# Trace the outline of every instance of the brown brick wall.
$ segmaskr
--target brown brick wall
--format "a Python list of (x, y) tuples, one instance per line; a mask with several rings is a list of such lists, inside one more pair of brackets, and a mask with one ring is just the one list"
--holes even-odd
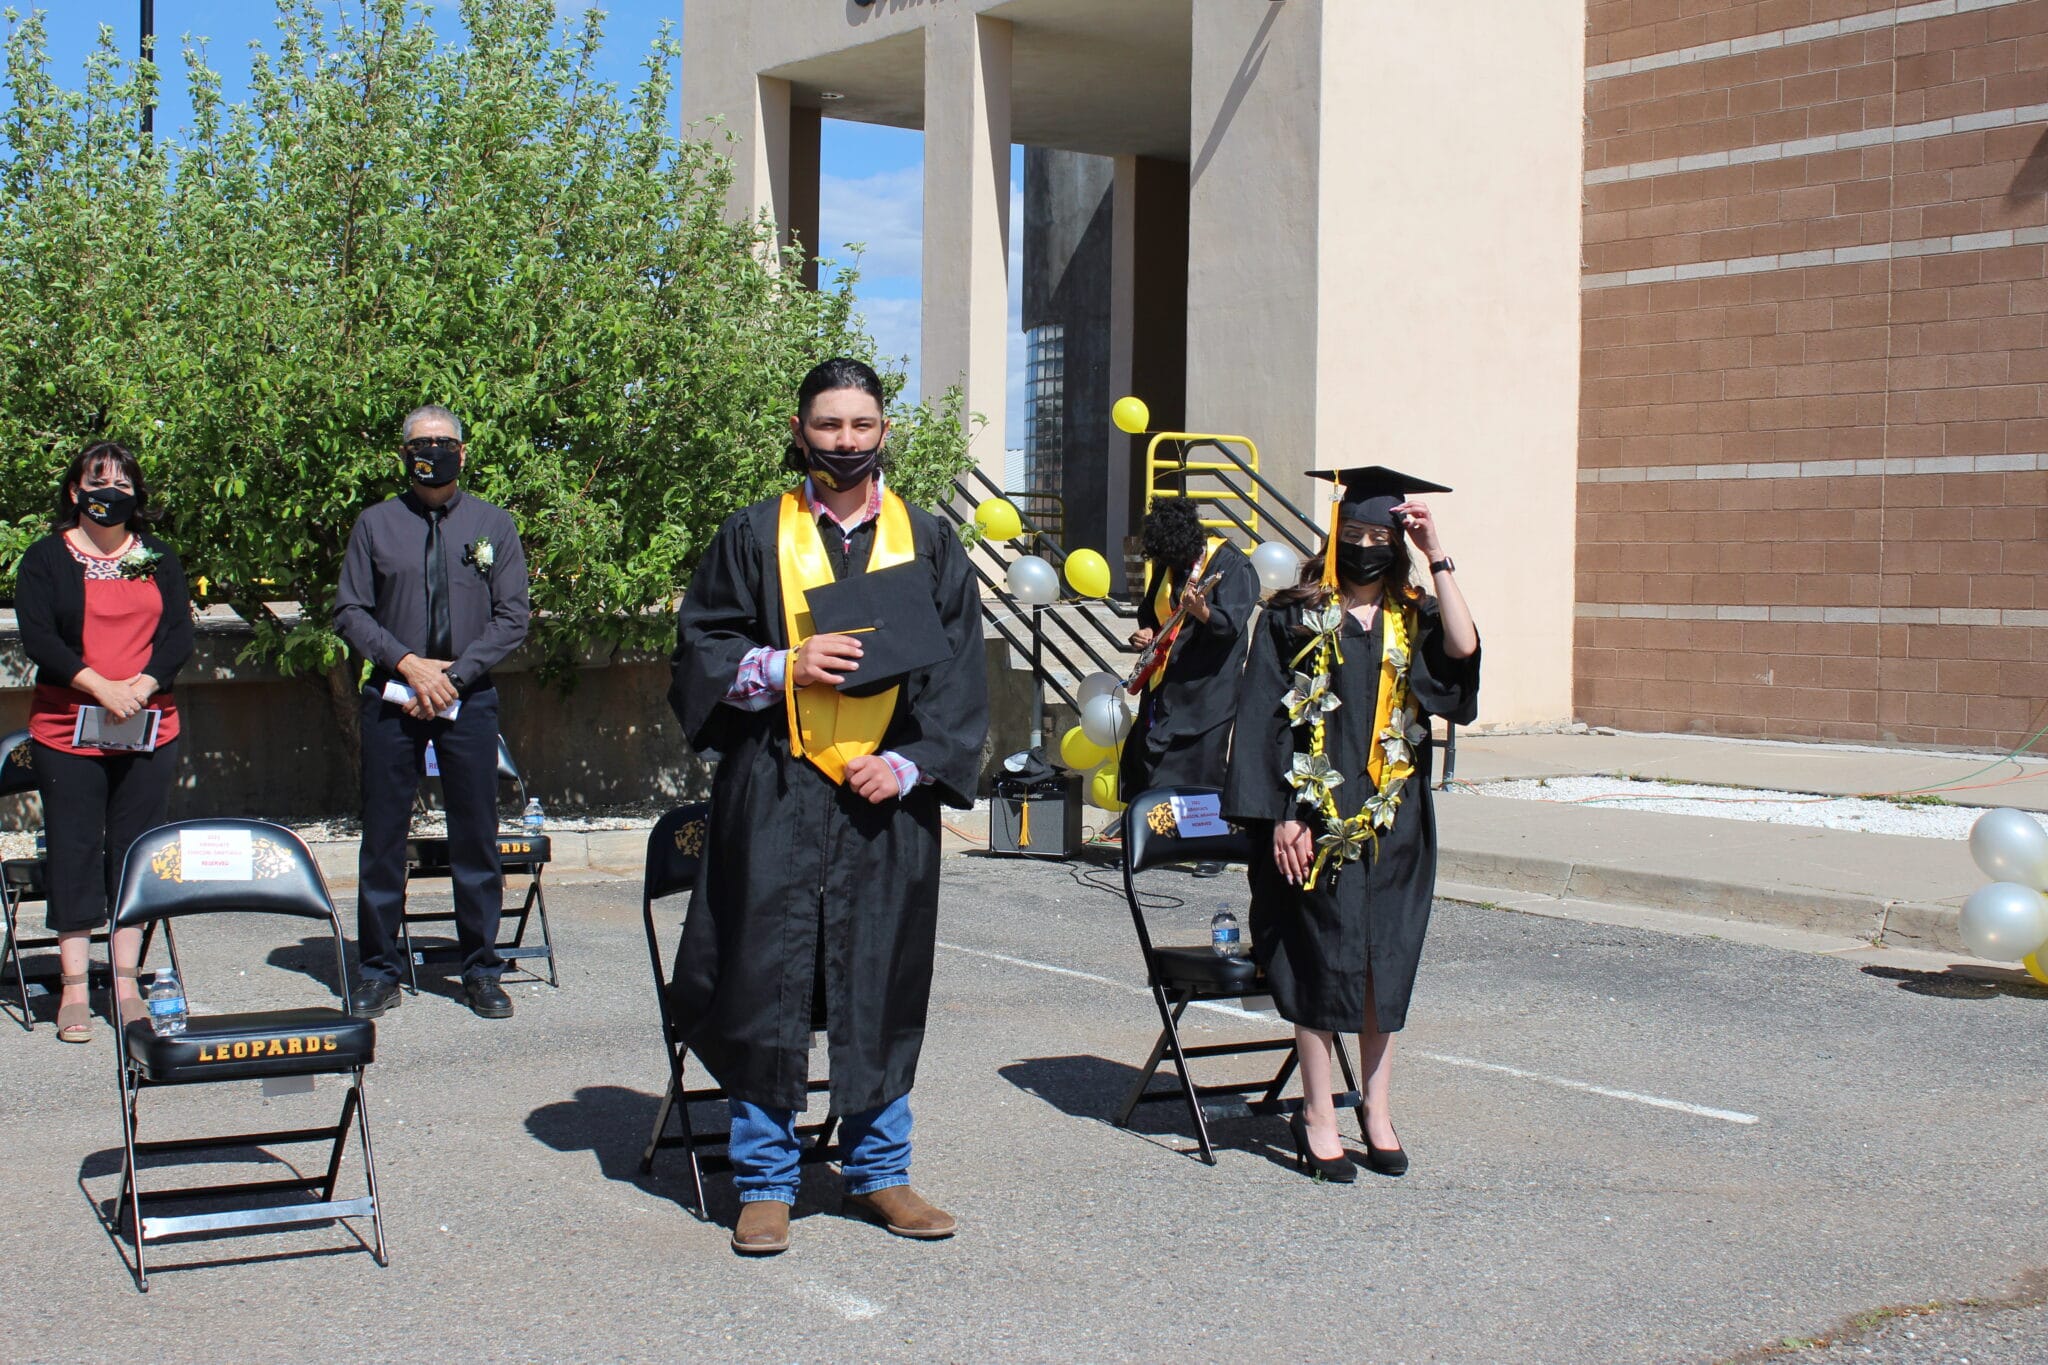
[[(1580, 718), (1625, 728), (1942, 745), (2011, 746), (2047, 717), (2048, 597), (2048, 470), (1974, 468), (1976, 460), (2048, 455), (2048, 244), (2022, 245), (1591, 289), (1583, 295), (1581, 472), (1623, 471), (1628, 481), (1580, 483), (1575, 677)], [(1589, 275), (2038, 227), (2048, 222), (2048, 128), (2037, 122), (1592, 185), (1585, 190), (1584, 267)], [(2029, 2), (1588, 82), (1587, 170), (2048, 103), (2048, 0)], [(1889, 8), (1856, 0), (1597, 0), (1589, 6), (1589, 65)], [(1942, 459), (1941, 472), (1838, 472), (1819, 477), (1724, 477), (1699, 465)], [(1679, 465), (1684, 478), (1640, 477)]]

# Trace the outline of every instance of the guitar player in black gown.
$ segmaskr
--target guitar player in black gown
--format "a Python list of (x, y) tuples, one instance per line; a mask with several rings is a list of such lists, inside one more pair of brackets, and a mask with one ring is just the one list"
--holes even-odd
[(1151, 587), (1140, 606), (1140, 628), (1131, 638), (1131, 647), (1143, 655), (1179, 606), (1186, 610), (1166, 648), (1165, 663), (1139, 690), (1137, 716), (1122, 748), (1119, 793), (1124, 801), (1149, 788), (1172, 785), (1221, 786), (1225, 780), (1236, 691), (1248, 644), (1247, 625), (1260, 597), (1259, 579), (1247, 555), (1219, 537), (1208, 536), (1193, 507), (1182, 498), (1161, 498), (1144, 520), (1143, 545), (1152, 570)]

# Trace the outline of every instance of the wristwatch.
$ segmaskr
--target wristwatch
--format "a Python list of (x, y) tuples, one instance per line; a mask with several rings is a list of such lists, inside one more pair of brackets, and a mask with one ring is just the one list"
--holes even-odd
[(1453, 560), (1447, 556), (1442, 559), (1430, 562), (1428, 567), (1432, 575), (1443, 572), (1455, 572), (1455, 566)]
[(446, 672), (445, 676), (450, 684), (460, 693), (467, 686), (467, 682), (455, 669), (451, 668)]

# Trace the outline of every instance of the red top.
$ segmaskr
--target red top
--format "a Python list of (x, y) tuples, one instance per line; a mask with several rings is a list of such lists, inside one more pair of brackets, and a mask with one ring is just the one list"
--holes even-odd
[[(64, 547), (84, 569), (85, 610), (80, 651), (87, 667), (108, 679), (118, 681), (134, 677), (147, 667), (163, 609), (161, 593), (153, 580), (123, 578), (118, 565), (125, 554), (107, 556), (80, 549), (67, 534)], [(106, 752), (94, 746), (81, 747), (71, 743), (80, 704), (96, 704), (88, 694), (67, 686), (38, 685), (34, 690), (29, 721), (31, 738), (63, 752), (98, 756)], [(152, 697), (148, 705), (162, 712), (155, 741), (159, 747), (178, 736), (177, 706), (168, 688)]]

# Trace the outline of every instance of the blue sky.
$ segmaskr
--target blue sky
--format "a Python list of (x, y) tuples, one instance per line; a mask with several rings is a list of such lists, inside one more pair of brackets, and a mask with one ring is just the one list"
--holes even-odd
[[(820, 234), (827, 257), (844, 257), (842, 243), (864, 243), (859, 290), (862, 314), (884, 354), (909, 357), (913, 388), (918, 368), (922, 170), (922, 133), (827, 120), (823, 137)], [(177, 57), (183, 35), (206, 38), (209, 63), (221, 76), (230, 101), (246, 95), (250, 42), (274, 43), (275, 0), (155, 0), (158, 52), (166, 80), (156, 121), (159, 135), (173, 136), (191, 120), (182, 67)], [(110, 27), (123, 51), (134, 52), (140, 27), (137, 0), (62, 0), (38, 6), (31, 0), (15, 0), (17, 9), (45, 8), (54, 76), (68, 85), (82, 80), (83, 61), (103, 24)], [(628, 89), (639, 77), (641, 61), (665, 20), (681, 35), (681, 0), (615, 0), (599, 6), (607, 15), (600, 67), (605, 77)], [(1022, 341), (1018, 325), (1021, 157), (1013, 155), (1010, 375), (1006, 448), (1022, 445)], [(436, 7), (436, 24), (452, 35), (459, 30), (453, 0)], [(557, 11), (566, 15), (587, 7), (579, 0), (558, 0)], [(326, 7), (337, 16), (358, 6), (334, 0)]]

